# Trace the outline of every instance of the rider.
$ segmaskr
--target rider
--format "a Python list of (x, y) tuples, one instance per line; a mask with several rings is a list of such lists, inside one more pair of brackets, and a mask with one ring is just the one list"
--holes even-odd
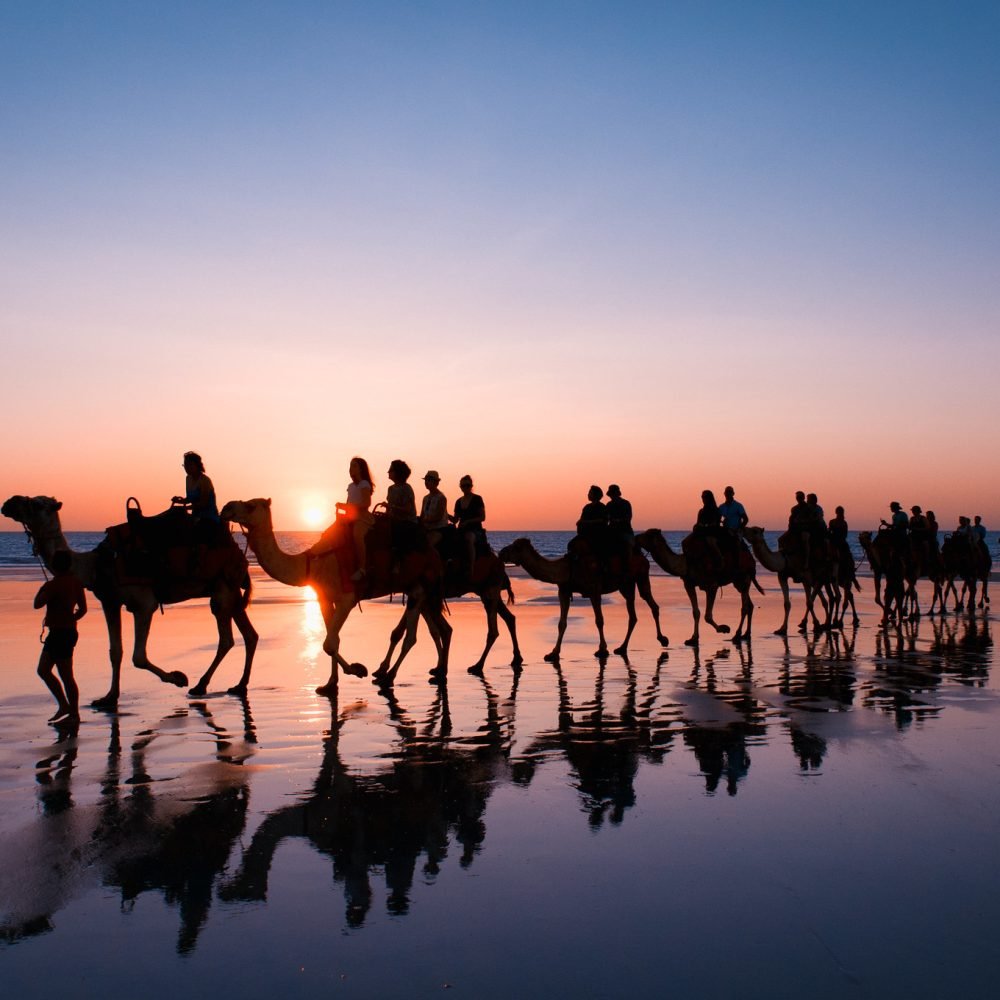
[(720, 545), (720, 538), (722, 534), (721, 513), (712, 491), (706, 489), (701, 493), (702, 506), (698, 511), (692, 533), (703, 540), (710, 555), (718, 570), (724, 568), (724, 561)]
[(441, 541), (442, 533), (448, 526), (447, 500), (444, 494), (439, 490), (440, 476), (436, 470), (429, 470), (424, 477), (424, 484), (428, 491), (422, 500), (419, 521), (427, 532), (430, 544), (437, 547)]
[(724, 491), (725, 501), (719, 507), (719, 511), (722, 518), (723, 527), (735, 536), (740, 536), (743, 530), (749, 523), (746, 511), (742, 503), (735, 499), (735, 492), (733, 486), (727, 486)]
[(409, 465), (401, 459), (395, 459), (390, 464), (387, 475), (391, 482), (386, 494), (386, 508), (391, 530), (390, 544), (394, 554), (398, 557), (414, 549), (417, 544), (418, 529), (414, 490), (408, 483), (411, 472)]
[(200, 455), (192, 450), (183, 455), (183, 467), (185, 471), (185, 495), (172, 497), (172, 503), (190, 510), (196, 539), (203, 544), (208, 544), (218, 536), (221, 523), (213, 482), (206, 474), (204, 463)]
[(338, 502), (335, 507), (337, 514), (341, 516), (349, 523), (358, 563), (358, 568), (352, 575), (351, 579), (356, 582), (362, 580), (366, 573), (366, 536), (372, 525), (374, 520), (370, 510), (373, 488), (373, 483), (368, 464), (365, 459), (355, 455), (350, 461), (349, 470), (351, 481), (348, 485), (346, 493), (346, 502), (342, 503)]
[(453, 514), (448, 518), (456, 527), (460, 538), (464, 540), (464, 544), (467, 561), (467, 573), (471, 580), (474, 567), (477, 546), (486, 545), (486, 534), (483, 526), (485, 519), (485, 506), (482, 497), (473, 492), (473, 479), (467, 474), (460, 479), (459, 485), (463, 495), (456, 500)]
[(634, 535), (632, 524), (632, 504), (622, 497), (621, 490), (617, 484), (610, 484), (607, 489), (608, 500), (604, 507), (611, 534), (615, 542), (620, 544), (626, 560), (633, 549)]

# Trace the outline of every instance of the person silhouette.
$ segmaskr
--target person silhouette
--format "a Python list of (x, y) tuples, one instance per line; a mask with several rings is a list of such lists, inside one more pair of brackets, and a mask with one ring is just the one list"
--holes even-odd
[[(82, 583), (72, 571), (72, 558), (69, 552), (63, 549), (54, 553), (52, 560), (53, 578), (44, 583), (35, 596), (34, 608), (46, 608), (44, 624), (48, 631), (38, 663), (37, 672), (56, 700), (57, 710), (49, 722), (67, 722), (79, 719), (79, 693), (73, 672), (73, 652), (78, 640), (77, 622), (87, 614), (87, 601)], [(53, 675), (54, 668), (59, 673), (59, 680)]]
[(336, 504), (336, 512), (350, 524), (358, 565), (351, 578), (355, 582), (362, 580), (366, 573), (366, 536), (374, 521), (370, 508), (374, 486), (368, 464), (365, 459), (355, 455), (350, 461), (349, 470), (351, 481), (347, 486), (346, 502)]
[(465, 549), (468, 576), (472, 577), (477, 547), (486, 544), (486, 534), (483, 526), (485, 519), (485, 506), (482, 497), (473, 492), (473, 481), (470, 475), (464, 475), (458, 483), (463, 494), (456, 501), (453, 515), (448, 518), (455, 526), (459, 537)]

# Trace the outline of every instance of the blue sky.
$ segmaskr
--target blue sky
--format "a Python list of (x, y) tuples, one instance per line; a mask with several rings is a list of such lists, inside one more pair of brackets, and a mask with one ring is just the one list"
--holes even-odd
[[(919, 438), (897, 434), (890, 467), (904, 491), (933, 495), (941, 477), (926, 458), (947, 448), (975, 498), (999, 492), (978, 456), (1000, 444), (991, 408), (997, 349), (1000, 174), (1000, 4), (602, 3), (100, 3), (35, 3), (0, 6), (1, 174), (0, 324), (8, 360), (25, 374), (7, 394), (11, 412), (88, 379), (85, 422), (110, 460), (163, 462), (147, 445), (175, 410), (163, 455), (199, 440), (238, 488), (250, 446), (232, 443), (232, 415), (249, 395), (265, 432), (254, 442), (253, 462), (283, 480), (321, 447), (335, 470), (355, 451), (481, 469), (500, 496), (512, 474), (540, 475), (563, 460), (565, 489), (552, 498), (562, 511), (603, 474), (637, 483), (661, 521), (684, 523), (704, 483), (740, 475), (766, 511), (780, 509), (802, 473), (829, 491), (845, 478), (841, 444), (920, 425)], [(872, 483), (872, 512), (882, 509), (883, 462), (870, 458), (854, 474)], [(16, 480), (38, 481), (29, 447), (19, 445), (7, 464)], [(36, 432), (47, 450), (63, 448), (58, 405)], [(670, 493), (658, 493), (649, 458), (656, 448), (672, 470)], [(145, 372), (140, 385), (125, 385), (113, 370), (124, 356)], [(511, 498), (501, 508), (520, 524), (534, 511)], [(147, 434), (123, 439), (122, 410)], [(51, 372), (37, 365), (39, 350), (66, 362)], [(323, 472), (322, 490), (340, 491), (343, 474)], [(83, 471), (66, 455), (67, 490)]]

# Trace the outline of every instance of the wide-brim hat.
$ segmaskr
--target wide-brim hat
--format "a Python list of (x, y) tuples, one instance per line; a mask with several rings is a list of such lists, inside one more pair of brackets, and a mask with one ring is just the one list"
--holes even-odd
[(440, 482), (440, 477), (437, 471), (433, 470), (428, 470), (423, 477), (424, 481), (431, 480), (435, 482)]

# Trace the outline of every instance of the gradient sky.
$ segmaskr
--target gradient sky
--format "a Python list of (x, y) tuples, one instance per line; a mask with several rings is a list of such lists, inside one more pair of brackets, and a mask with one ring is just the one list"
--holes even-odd
[(221, 499), (272, 495), (278, 527), (303, 528), (304, 511), (343, 498), (351, 454), (368, 457), (383, 497), (389, 460), (403, 456), (420, 476), (437, 467), (453, 500), (461, 473), (472, 473), (494, 528), (568, 528), (593, 483), (619, 482), (635, 506), (636, 528), (691, 524), (703, 489), (734, 484), (753, 521), (779, 527), (798, 488), (816, 491), (828, 512), (843, 502), (853, 528), (871, 527), (892, 499), (935, 509), (943, 527), (972, 512), (1000, 528), (1000, 423), (995, 395), (1000, 349), (1000, 3), (278, 2), (67, 3), (5, 0), (0, 6), (0, 285), (3, 378), (0, 492), (58, 495), (67, 528), (97, 528), (122, 519), (125, 497), (136, 494), (150, 513), (183, 488), (182, 451), (201, 450)]

